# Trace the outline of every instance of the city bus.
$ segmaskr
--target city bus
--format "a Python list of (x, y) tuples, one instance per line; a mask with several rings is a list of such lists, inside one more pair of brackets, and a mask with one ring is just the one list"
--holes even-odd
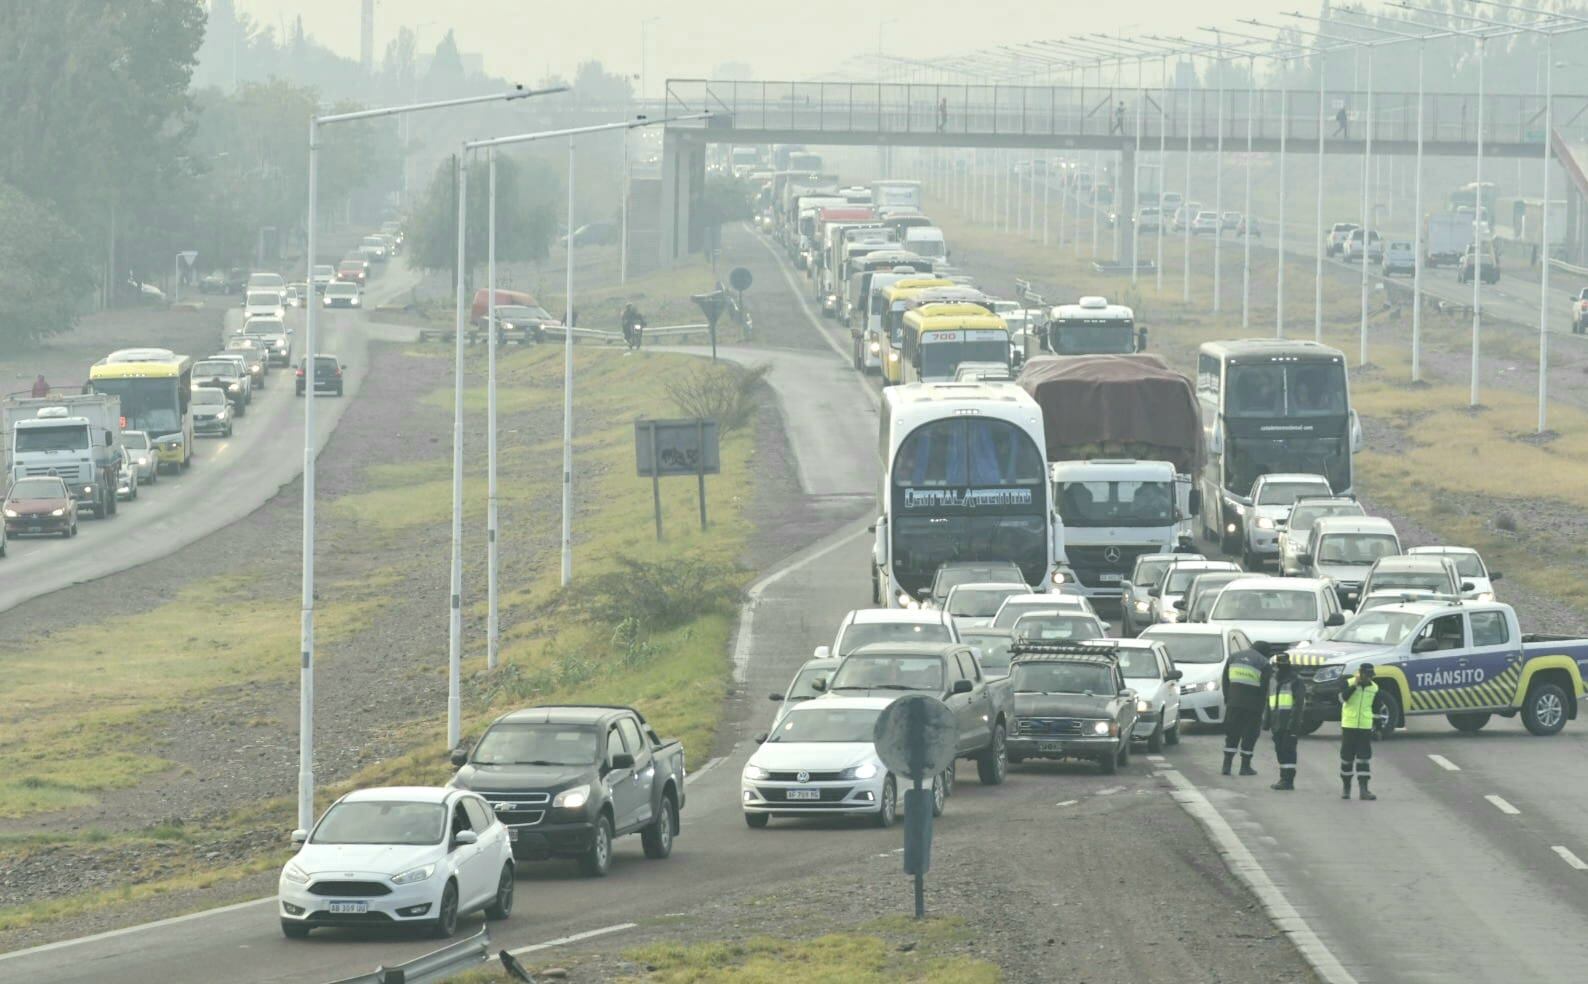
[(1010, 332), (1005, 320), (975, 302), (934, 302), (906, 310), (903, 319), (903, 374), (905, 383), (954, 381), (959, 364), (967, 362), (997, 363), (1006, 367), (1011, 365)]
[(1131, 354), (1145, 349), (1145, 333), (1137, 331), (1132, 308), (1121, 305), (1112, 305), (1102, 296), (1081, 297), (1077, 304), (1054, 306), (1046, 330), (1046, 347), (1058, 355)]
[(1056, 557), (1062, 556), (1062, 529), (1053, 512), (1044, 456), (1045, 438), (1041, 409), (1019, 386), (974, 383), (927, 383), (884, 390), (880, 410), (881, 477), (871, 565), (874, 602), (889, 607), (912, 607), (929, 592), (938, 566), (953, 561), (1005, 561), (1015, 563), (1035, 592), (1048, 590)]
[(136, 348), (115, 351), (89, 368), (89, 385), (94, 392), (120, 397), (123, 430), (141, 430), (147, 433), (158, 458), (158, 466), (172, 472), (188, 467), (193, 453), (193, 424), (190, 406), (192, 359), (166, 349)]
[(921, 291), (934, 288), (955, 286), (954, 282), (945, 278), (929, 276), (905, 276), (881, 288), (881, 303), (872, 302), (874, 309), (880, 307), (881, 326), (877, 336), (881, 350), (879, 354), (880, 370), (884, 387), (903, 383), (903, 316), (908, 299)]
[(1264, 474), (1301, 473), (1324, 475), (1335, 495), (1351, 495), (1354, 475), (1352, 456), (1361, 448), (1361, 428), (1355, 411), (1351, 409), (1345, 358), (1339, 350), (1311, 341), (1282, 339), (1251, 339), (1203, 343), (1199, 351), (1196, 387), (1207, 453), (1201, 477), (1203, 533), (1229, 552), (1239, 552), (1245, 537), (1244, 520), (1254, 482)]

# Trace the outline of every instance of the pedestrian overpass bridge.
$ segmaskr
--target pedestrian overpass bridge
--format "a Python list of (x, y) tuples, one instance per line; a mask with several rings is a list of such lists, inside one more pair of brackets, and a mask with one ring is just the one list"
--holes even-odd
[[(662, 161), (660, 248), (664, 264), (699, 248), (699, 231), (689, 217), (704, 185), (706, 144), (777, 144), (1092, 150), (1121, 154), (1121, 176), (1133, 173), (1129, 163), (1137, 151), (1157, 152), (1161, 141), (1170, 151), (1245, 150), (1248, 139), (1256, 152), (1317, 153), (1321, 129), (1324, 154), (1361, 155), (1370, 140), (1375, 154), (1413, 155), (1421, 138), (1423, 153), (1434, 156), (1475, 156), (1479, 149), (1477, 94), (1375, 91), (1262, 90), (1110, 87), (669, 79), (662, 108), (665, 116), (711, 113), (708, 118), (667, 124)], [(1537, 158), (1545, 149), (1545, 99), (1538, 94), (1487, 93), (1482, 100), (1482, 153), (1493, 158)], [(1554, 96), (1551, 149), (1559, 156), (1561, 141), (1588, 144), (1588, 95)], [(1134, 190), (1125, 186), (1122, 200), (1131, 200)]]

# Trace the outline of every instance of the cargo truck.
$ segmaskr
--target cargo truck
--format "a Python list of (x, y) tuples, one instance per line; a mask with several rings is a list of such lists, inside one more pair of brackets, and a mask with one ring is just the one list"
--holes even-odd
[(8, 484), (24, 477), (56, 475), (64, 480), (82, 509), (91, 510), (97, 518), (107, 518), (117, 512), (116, 488), (124, 455), (120, 440), (121, 412), (119, 397), (96, 393), (35, 396), (20, 394), (7, 395), (2, 405)]

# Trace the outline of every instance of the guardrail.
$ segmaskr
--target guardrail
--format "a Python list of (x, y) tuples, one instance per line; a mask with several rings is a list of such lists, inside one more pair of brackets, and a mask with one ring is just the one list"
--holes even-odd
[(1579, 266), (1567, 263), (1561, 259), (1552, 258), (1549, 263), (1553, 269), (1576, 276), (1588, 278), (1588, 267)]
[[(649, 327), (643, 333), (645, 338), (681, 337), (709, 332), (709, 325), (703, 323)], [(575, 326), (570, 330), (575, 339), (585, 339), (609, 344), (623, 342), (622, 331)], [(453, 325), (421, 327), (420, 341), (451, 341), (454, 337)], [(539, 335), (546, 339), (562, 339), (567, 332), (561, 324), (540, 326)], [(465, 340), (472, 345), (485, 334), (483, 329), (470, 330), (465, 329)], [(525, 336), (525, 343), (535, 339)]]
[(426, 954), (405, 963), (391, 967), (381, 966), (371, 973), (337, 980), (329, 984), (436, 984), (490, 960), (488, 930), (482, 928), (476, 935)]

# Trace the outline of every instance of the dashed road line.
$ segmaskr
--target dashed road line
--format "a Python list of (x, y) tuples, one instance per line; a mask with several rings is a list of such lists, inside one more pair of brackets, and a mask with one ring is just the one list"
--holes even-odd
[(1069, 800), (1063, 801), (1054, 805), (1057, 807), (1064, 807), (1076, 805), (1080, 802), (1074, 798)]
[(1576, 870), (1588, 870), (1588, 863), (1579, 858), (1576, 854), (1566, 847), (1557, 845), (1552, 847), (1552, 851), (1562, 858), (1569, 866)]
[(1429, 754), (1428, 758), (1441, 768), (1450, 772), (1462, 771), (1460, 767), (1444, 756), (1436, 754)]
[(1484, 798), (1503, 813), (1507, 815), (1519, 815), (1521, 811), (1504, 799), (1498, 795), (1488, 794)]
[(1106, 796), (1115, 794), (1122, 791), (1127, 787), (1124, 786), (1111, 786), (1096, 791), (1095, 795), (1100, 796)]
[(1150, 761), (1161, 762), (1167, 761), (1166, 756), (1159, 754), (1150, 754), (1145, 757)]

